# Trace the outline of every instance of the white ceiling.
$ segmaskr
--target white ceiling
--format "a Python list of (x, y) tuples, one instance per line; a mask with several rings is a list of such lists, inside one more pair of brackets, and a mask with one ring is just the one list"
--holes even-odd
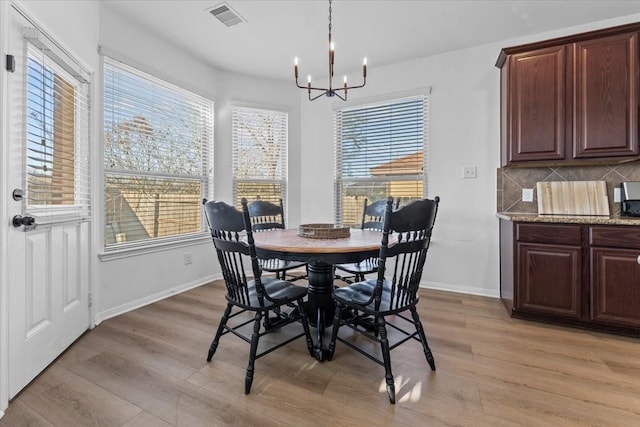
[[(609, 1), (547, 0), (510, 1), (504, 0), (446, 1), (426, 0), (335, 0), (333, 4), (332, 33), (336, 51), (335, 72), (337, 76), (361, 69), (362, 59), (367, 56), (369, 75), (379, 66), (431, 55), (442, 52), (481, 45), (616, 17), (640, 13), (640, 0)], [(248, 21), (228, 28), (207, 12), (223, 0), (101, 0), (106, 6), (130, 18), (152, 32), (219, 69), (285, 81), (293, 78), (293, 57), (299, 57), (302, 81), (307, 74), (319, 77), (328, 75), (328, 0), (269, 1), (265, 0), (227, 0), (227, 4)]]

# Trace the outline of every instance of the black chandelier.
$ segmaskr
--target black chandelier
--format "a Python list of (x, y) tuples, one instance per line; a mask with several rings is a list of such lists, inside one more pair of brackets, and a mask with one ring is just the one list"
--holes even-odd
[[(323, 95), (330, 97), (336, 96), (345, 102), (347, 99), (347, 93), (349, 89), (354, 89), (364, 87), (366, 83), (367, 65), (365, 56), (363, 63), (363, 82), (361, 85), (353, 86), (348, 86), (346, 75), (344, 78), (344, 83), (343, 87), (334, 89), (332, 86), (332, 82), (334, 74), (334, 66), (335, 52), (331, 34), (332, 26), (332, 0), (329, 0), (329, 23), (328, 27), (329, 45), (329, 88), (314, 87), (311, 83), (311, 77), (309, 74), (306, 86), (301, 86), (298, 82), (298, 57), (295, 58), (294, 72), (296, 81), (296, 86), (301, 89), (306, 89), (308, 92), (310, 101), (317, 99)], [(319, 91), (321, 92), (312, 98), (312, 91)]]

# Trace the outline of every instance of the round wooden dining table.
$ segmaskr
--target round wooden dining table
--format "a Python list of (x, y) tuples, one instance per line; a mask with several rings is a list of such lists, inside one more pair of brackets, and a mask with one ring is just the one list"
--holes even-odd
[[(325, 358), (325, 350), (323, 344), (324, 328), (332, 323), (335, 310), (335, 305), (331, 296), (333, 285), (335, 264), (360, 262), (365, 259), (378, 256), (382, 238), (382, 232), (372, 230), (350, 229), (350, 237), (331, 239), (321, 239), (298, 236), (298, 229), (283, 229), (263, 232), (253, 234), (258, 257), (263, 259), (278, 258), (285, 260), (306, 262), (308, 266), (308, 298), (307, 311), (310, 323), (317, 328), (317, 341), (314, 345), (316, 359), (322, 362)], [(390, 236), (390, 244), (394, 238)]]

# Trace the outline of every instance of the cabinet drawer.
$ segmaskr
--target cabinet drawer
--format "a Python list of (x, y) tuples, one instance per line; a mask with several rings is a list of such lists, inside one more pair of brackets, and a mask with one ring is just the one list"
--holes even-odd
[(589, 242), (591, 246), (595, 246), (612, 247), (624, 249), (640, 249), (640, 227), (632, 226), (591, 226), (589, 229)]
[(581, 245), (581, 225), (554, 225), (544, 224), (522, 223), (516, 223), (516, 239), (520, 242), (546, 243), (564, 245)]

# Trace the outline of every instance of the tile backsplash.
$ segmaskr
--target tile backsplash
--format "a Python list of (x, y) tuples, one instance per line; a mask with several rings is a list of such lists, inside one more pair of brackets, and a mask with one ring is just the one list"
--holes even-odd
[[(622, 181), (640, 181), (640, 160), (628, 163), (612, 165), (541, 167), (505, 167), (497, 169), (497, 212), (520, 213), (538, 213), (536, 183), (542, 181), (607, 181), (607, 193), (611, 215), (620, 215), (620, 203), (614, 203), (614, 188), (619, 186)], [(534, 202), (522, 202), (522, 191), (525, 187), (534, 189)]]

